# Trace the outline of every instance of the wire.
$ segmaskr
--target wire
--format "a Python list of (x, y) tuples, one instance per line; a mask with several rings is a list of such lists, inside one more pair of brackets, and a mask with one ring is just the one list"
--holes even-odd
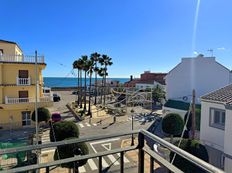
[[(188, 111), (188, 113), (187, 118), (182, 131), (181, 138), (179, 142), (177, 147), (179, 148), (180, 145), (183, 139), (184, 134), (186, 127), (187, 129), (187, 124), (189, 120), (191, 109), (192, 111), (191, 106), (192, 108), (192, 102), (191, 100), (190, 105)], [(174, 161), (176, 156), (176, 153), (175, 153), (172, 159), (171, 163), (172, 165)]]

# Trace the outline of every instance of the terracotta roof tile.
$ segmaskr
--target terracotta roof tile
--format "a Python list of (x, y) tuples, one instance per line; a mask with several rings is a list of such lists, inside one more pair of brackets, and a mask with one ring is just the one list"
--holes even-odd
[(208, 94), (201, 97), (202, 100), (207, 100), (219, 102), (229, 105), (232, 105), (232, 84), (229, 85), (224, 87)]

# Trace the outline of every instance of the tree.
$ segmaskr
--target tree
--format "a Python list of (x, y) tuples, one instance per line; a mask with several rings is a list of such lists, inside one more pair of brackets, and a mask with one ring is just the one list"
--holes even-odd
[(91, 106), (91, 90), (92, 80), (92, 76), (94, 65), (94, 61), (90, 59), (91, 60), (87, 61), (87, 66), (89, 69), (88, 68), (88, 73), (90, 77), (89, 88), (89, 96), (88, 111), (88, 115), (90, 115), (92, 119)]
[(152, 97), (155, 103), (157, 102), (161, 103), (162, 99), (165, 99), (165, 94), (166, 94), (162, 87), (160, 85), (156, 85), (156, 86), (152, 91)]
[[(111, 57), (110, 59), (110, 57), (106, 55), (102, 55), (100, 59), (99, 57), (99, 63), (103, 66), (104, 78), (103, 76), (104, 80), (104, 88), (106, 87), (106, 78), (108, 74), (107, 69), (108, 71), (107, 67), (112, 65), (113, 64), (112, 59)], [(105, 88), (104, 91), (104, 101), (103, 103), (105, 107), (105, 101), (106, 97), (105, 94), (106, 96)]]
[(88, 60), (88, 56), (87, 55), (83, 55), (82, 58), (83, 64), (82, 68), (83, 66), (82, 70), (83, 69), (85, 73), (85, 79), (84, 83), (85, 81), (84, 92), (84, 108), (83, 108), (85, 112), (86, 110), (86, 98), (87, 86), (86, 82), (87, 78), (86, 79), (87, 73), (88, 69), (89, 71)]
[(104, 79), (104, 77), (105, 73), (103, 68), (100, 68), (98, 72), (98, 74), (101, 78), (102, 76), (102, 81), (100, 93), (101, 95), (101, 104), (102, 102), (103, 98), (102, 100), (103, 93)]
[(181, 134), (184, 127), (184, 122), (182, 118), (181, 118), (179, 114), (171, 113), (169, 114), (168, 114), (163, 118), (162, 123), (162, 130), (166, 133), (171, 135), (171, 144), (173, 141), (173, 136), (175, 135), (179, 135)]
[[(179, 147), (189, 153), (207, 162), (209, 161), (208, 153), (205, 147), (198, 141), (197, 140), (183, 139)], [(174, 165), (178, 168), (187, 173), (202, 173), (207, 172), (203, 170), (198, 166), (197, 166), (184, 158), (176, 154), (173, 164)], [(170, 160), (172, 160), (174, 155), (174, 154), (172, 151), (170, 154)], [(178, 141), (174, 143), (176, 144), (174, 145), (178, 145), (179, 141)]]
[(78, 106), (79, 104), (81, 109), (82, 107), (82, 73), (83, 63), (82, 59), (77, 59), (79, 60), (74, 61), (73, 66), (74, 69), (78, 69)]
[(71, 121), (62, 121), (54, 123), (51, 127), (50, 134), (50, 139), (52, 142), (56, 141), (60, 141), (66, 139), (66, 138), (77, 137), (78, 139), (79, 135), (79, 130), (75, 123)]
[[(43, 122), (43, 121), (48, 122), (50, 120), (51, 114), (48, 109), (41, 107), (43, 108), (39, 108), (37, 109), (38, 113), (38, 123)], [(37, 121), (35, 119), (35, 110), (32, 114), (31, 120), (32, 119), (33, 121)]]
[[(77, 143), (60, 146), (58, 146), (54, 154), (54, 160), (57, 160), (69, 158), (80, 155), (85, 155), (89, 154), (89, 151), (87, 145), (83, 142), (81, 143)], [(76, 161), (77, 162), (72, 162), (61, 164), (61, 167), (63, 167), (71, 169), (73, 168), (76, 173), (78, 168), (79, 167), (85, 165), (87, 162), (87, 158), (86, 160)], [(76, 139), (74, 138), (68, 138), (64, 140), (72, 139)]]
[(95, 91), (95, 96), (94, 105), (96, 105), (97, 93), (98, 93), (97, 86), (97, 77), (99, 68), (98, 68), (97, 64), (101, 55), (96, 52), (94, 53), (92, 53), (90, 57), (91, 60), (94, 61), (94, 65), (95, 79), (95, 83), (94, 87)]

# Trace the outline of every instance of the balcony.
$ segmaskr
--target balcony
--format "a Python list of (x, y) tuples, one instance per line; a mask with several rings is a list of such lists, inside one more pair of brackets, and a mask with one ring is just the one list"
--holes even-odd
[(26, 78), (21, 78), (17, 77), (16, 80), (16, 84), (19, 86), (31, 85), (31, 78), (30, 77)]
[[(5, 104), (16, 104), (31, 103), (35, 103), (36, 99), (35, 101), (35, 98), (10, 98), (6, 96), (5, 99)], [(38, 98), (38, 102), (52, 102), (53, 100), (54, 99), (50, 96), (51, 97), (42, 97)]]
[[(193, 164), (199, 167), (206, 172), (217, 173), (224, 173), (223, 171), (211, 165), (179, 148), (168, 142), (149, 132), (145, 130), (138, 130), (140, 131), (135, 131), (113, 134), (107, 135), (103, 135), (73, 139), (56, 142), (49, 143), (47, 144), (33, 145), (22, 147), (0, 150), (0, 156), (6, 154), (16, 154), (20, 152), (30, 153), (31, 152), (35, 153), (39, 153), (43, 150), (53, 149), (59, 146), (64, 145), (72, 144), (76, 143), (97, 141), (102, 140), (106, 141), (112, 138), (122, 138), (134, 136), (137, 136), (135, 143), (137, 143), (137, 145), (118, 148), (113, 149), (99, 152), (91, 153), (87, 155), (76, 155), (76, 156), (64, 159), (48, 161), (21, 167), (13, 168), (7, 167), (0, 173), (6, 173), (11, 172), (13, 173), (27, 171), (42, 171), (47, 173), (52, 172), (57, 172), (57, 170), (61, 164), (73, 162), (77, 171), (81, 172), (81, 167), (77, 169), (78, 165), (78, 161), (89, 159), (97, 158), (98, 166), (96, 166), (96, 171), (97, 169), (99, 173), (103, 172), (107, 172), (108, 168), (104, 168), (103, 157), (112, 155), (113, 154), (117, 154), (119, 157), (119, 161), (118, 168), (113, 172), (118, 172), (123, 173), (125, 170), (124, 159), (125, 159), (124, 155), (128, 152), (136, 151), (137, 155), (137, 164), (135, 168), (132, 172), (145, 173), (145, 166), (147, 171), (148, 168), (150, 173), (154, 173), (155, 171), (154, 161), (158, 164), (163, 168), (171, 171), (175, 173), (184, 173), (169, 161), (161, 156), (158, 152), (156, 152), (148, 147), (145, 143), (149, 140), (160, 145), (170, 151), (175, 153), (191, 162)], [(145, 156), (151, 157), (147, 160), (145, 160)], [(128, 167), (126, 171), (131, 172)]]
[[(32, 56), (18, 55), (10, 55), (2, 54), (4, 55), (0, 55), (0, 62), (10, 62), (25, 63), (35, 63), (36, 58), (34, 57), (36, 56)], [(44, 56), (37, 56), (37, 63), (44, 63)]]

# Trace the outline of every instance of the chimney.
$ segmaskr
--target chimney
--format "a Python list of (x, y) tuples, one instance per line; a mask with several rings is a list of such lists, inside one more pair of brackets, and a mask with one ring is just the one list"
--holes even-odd
[(133, 76), (131, 74), (130, 79), (131, 82), (133, 80)]

